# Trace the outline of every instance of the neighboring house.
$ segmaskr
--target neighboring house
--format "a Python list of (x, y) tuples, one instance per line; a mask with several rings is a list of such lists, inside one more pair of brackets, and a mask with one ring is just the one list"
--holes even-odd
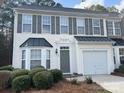
[[(93, 11), (80, 9), (64, 8), (53, 8), (49, 7), (31, 6), (19, 6), (21, 7), (14, 8), (15, 14), (14, 35), (13, 58), (13, 67), (17, 68), (30, 69), (36, 66), (40, 66), (41, 65), (49, 69), (59, 69), (63, 71), (63, 73), (69, 74), (76, 73), (85, 75), (92, 74), (110, 74), (116, 68), (121, 64), (119, 63), (124, 61), (124, 40), (121, 38), (124, 36), (124, 32), (123, 28), (124, 28), (123, 20), (120, 14), (116, 13), (112, 13), (100, 12)], [(122, 24), (122, 29), (121, 26), (121, 22)]]

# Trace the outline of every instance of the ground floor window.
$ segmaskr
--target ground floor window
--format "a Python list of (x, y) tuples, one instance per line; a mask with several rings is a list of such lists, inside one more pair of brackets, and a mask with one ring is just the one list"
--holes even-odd
[(50, 50), (46, 50), (46, 68), (49, 69), (50, 69)]
[(30, 69), (31, 69), (37, 66), (41, 66), (41, 49), (33, 49), (31, 50), (30, 63)]
[(124, 48), (119, 48), (120, 61), (121, 64), (124, 64)]
[(26, 50), (22, 50), (22, 69), (25, 69), (26, 59)]

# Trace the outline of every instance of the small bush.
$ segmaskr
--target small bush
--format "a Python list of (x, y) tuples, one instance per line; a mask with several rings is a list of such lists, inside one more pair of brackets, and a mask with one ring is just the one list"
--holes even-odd
[(119, 69), (115, 69), (114, 72), (119, 72)]
[(56, 83), (63, 79), (63, 76), (62, 71), (61, 71), (57, 69), (52, 69), (54, 70), (51, 70), (52, 75), (53, 73), (53, 77), (54, 83)]
[(92, 84), (93, 82), (92, 78), (91, 77), (87, 77), (86, 76), (85, 81), (87, 84)]
[(124, 73), (124, 65), (121, 65), (119, 68), (119, 72), (122, 73)]
[(8, 88), (11, 84), (10, 85), (11, 72), (9, 71), (0, 71), (0, 89)]
[(13, 71), (15, 69), (10, 65), (8, 66), (6, 66), (0, 67), (0, 70), (4, 70)]
[(38, 72), (38, 73), (34, 75), (33, 80), (33, 82), (35, 86), (35, 88), (40, 89), (48, 89), (52, 87), (53, 85), (53, 77), (51, 73), (47, 71), (41, 71), (43, 72)]
[(11, 80), (12, 80), (17, 77), (20, 76), (24, 75), (28, 75), (29, 71), (27, 70), (16, 70), (12, 72), (12, 75)]
[(74, 79), (70, 81), (72, 83), (70, 84), (79, 85), (79, 81), (78, 83), (77, 79)]
[(22, 91), (30, 88), (31, 83), (31, 79), (29, 75), (24, 75), (22, 76), (16, 77), (12, 82), (12, 88), (16, 93), (20, 93)]
[(42, 68), (33, 68), (29, 73), (29, 74), (31, 77), (31, 78), (37, 73), (42, 71), (46, 71), (46, 69)]

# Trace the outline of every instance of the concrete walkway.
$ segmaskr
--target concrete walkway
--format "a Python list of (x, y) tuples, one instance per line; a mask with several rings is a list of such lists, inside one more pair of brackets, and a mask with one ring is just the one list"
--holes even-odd
[[(113, 93), (124, 93), (124, 78), (122, 77), (115, 76), (109, 75), (94, 75), (96, 76), (92, 76), (93, 81), (100, 85), (105, 89)], [(85, 79), (84, 75), (83, 77), (77, 77), (74, 79), (80, 80), (78, 81), (83, 81)]]

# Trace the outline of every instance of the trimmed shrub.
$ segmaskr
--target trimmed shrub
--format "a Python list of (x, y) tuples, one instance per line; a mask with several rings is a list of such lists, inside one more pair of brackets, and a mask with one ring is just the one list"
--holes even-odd
[(0, 71), (0, 89), (8, 88), (11, 84), (10, 85), (11, 72), (9, 71)]
[(42, 68), (33, 68), (29, 73), (29, 74), (31, 77), (32, 79), (33, 77), (36, 73), (43, 71), (46, 71), (46, 69)]
[(51, 70), (52, 75), (53, 73), (53, 77), (54, 83), (56, 83), (63, 79), (63, 76), (62, 71), (61, 71), (57, 69), (52, 69), (54, 70)]
[(122, 73), (124, 73), (124, 65), (121, 65), (119, 68), (119, 72)]
[(29, 71), (27, 70), (25, 70), (21, 69), (23, 70), (16, 70), (12, 72), (12, 75), (11, 80), (12, 80), (17, 77), (20, 76), (24, 75), (28, 75)]
[(13, 71), (15, 69), (10, 65), (8, 66), (6, 66), (0, 67), (0, 70), (4, 70)]
[(114, 72), (119, 72), (119, 69), (115, 69)]
[(85, 81), (87, 84), (92, 84), (93, 82), (92, 78), (91, 77), (87, 77), (86, 76)]
[(29, 89), (31, 85), (31, 79), (29, 75), (24, 75), (22, 76), (16, 77), (12, 82), (12, 88), (16, 93), (20, 93), (21, 91)]
[(53, 77), (51, 73), (47, 71), (41, 71), (43, 72), (38, 72), (38, 73), (34, 75), (33, 80), (33, 82), (35, 86), (35, 88), (40, 89), (48, 89), (52, 87), (53, 85)]

